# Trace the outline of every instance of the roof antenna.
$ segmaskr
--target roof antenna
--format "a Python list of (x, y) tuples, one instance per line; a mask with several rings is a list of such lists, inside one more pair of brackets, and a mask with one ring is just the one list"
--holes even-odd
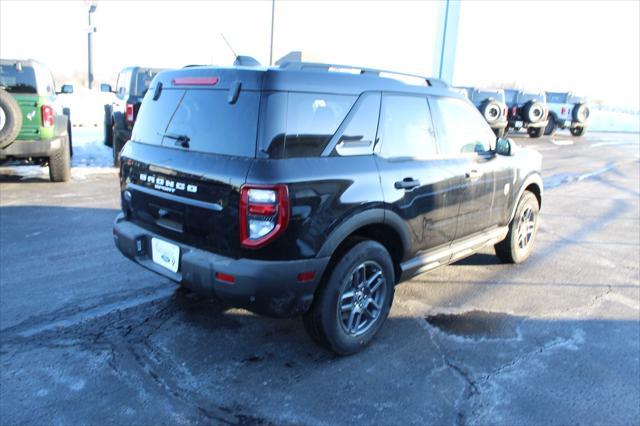
[(221, 36), (228, 47), (231, 51), (234, 56), (234, 58), (237, 58), (238, 56), (226, 38), (223, 33), (220, 33)]

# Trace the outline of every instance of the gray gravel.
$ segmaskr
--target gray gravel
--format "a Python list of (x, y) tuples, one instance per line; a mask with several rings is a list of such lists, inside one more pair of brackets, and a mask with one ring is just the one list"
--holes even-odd
[(640, 424), (640, 135), (592, 133), (581, 139), (562, 134), (539, 140), (516, 137), (518, 142), (543, 152), (546, 193), (543, 201), (542, 222), (535, 251), (528, 263), (516, 266), (500, 264), (490, 250), (421, 276), (398, 287), (390, 318), (373, 345), (358, 355), (340, 359), (314, 345), (305, 335), (299, 320), (268, 320), (238, 309), (231, 309), (179, 290), (174, 284), (125, 260), (113, 246), (110, 227), (119, 207), (116, 171), (86, 176), (63, 185), (0, 171), (0, 424), (459, 424)]

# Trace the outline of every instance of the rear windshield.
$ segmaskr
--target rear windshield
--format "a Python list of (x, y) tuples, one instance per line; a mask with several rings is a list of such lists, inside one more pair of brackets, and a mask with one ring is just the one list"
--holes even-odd
[(568, 94), (566, 93), (547, 92), (546, 94), (546, 98), (548, 103), (566, 103), (567, 101)]
[[(156, 101), (150, 93), (144, 98), (132, 134), (132, 140), (144, 143), (167, 146), (173, 148), (233, 156), (254, 157), (256, 142), (259, 101), (259, 92), (249, 91), (242, 91), (234, 105), (228, 102), (228, 90), (196, 90), (164, 89)], [(183, 146), (183, 140), (188, 140), (188, 147)]]
[(472, 93), (472, 101), (477, 102), (482, 101), (489, 98), (492, 98), (497, 101), (501, 102), (505, 102), (505, 96), (502, 91), (480, 90), (474, 90)]
[(15, 65), (0, 65), (0, 86), (10, 93), (24, 93), (37, 94), (37, 87), (34, 69), (32, 67), (22, 66), (21, 71), (17, 70)]
[(144, 96), (149, 88), (152, 81), (155, 76), (158, 72), (154, 70), (142, 70), (138, 72), (136, 86), (135, 95), (140, 97)]

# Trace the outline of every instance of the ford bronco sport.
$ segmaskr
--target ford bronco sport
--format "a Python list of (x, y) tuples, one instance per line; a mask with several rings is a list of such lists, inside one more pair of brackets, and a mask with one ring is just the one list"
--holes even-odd
[(122, 211), (115, 220), (113, 233), (116, 247), (131, 260), (187, 287), (257, 313), (282, 317), (303, 315), (305, 328), (316, 341), (339, 354), (355, 353), (373, 339), (389, 313), (396, 284), (424, 272), (458, 260), (488, 246), (495, 246), (496, 254), (506, 262), (522, 262), (530, 256), (536, 235), (543, 188), (540, 172), (541, 156), (536, 152), (515, 147), (508, 139), (497, 139), (482, 116), (469, 101), (438, 80), (352, 67), (287, 61), (277, 67), (195, 67), (158, 73), (144, 99), (131, 138), (121, 153), (120, 179)]
[(123, 69), (118, 75), (115, 92), (109, 84), (101, 84), (100, 89), (103, 92), (115, 93), (114, 103), (104, 105), (104, 125), (105, 145), (112, 148), (114, 166), (118, 165), (120, 151), (124, 145), (130, 138), (132, 129), (143, 98), (153, 78), (161, 70), (136, 66)]
[(12, 161), (18, 161), (22, 164), (30, 164), (49, 165), (50, 181), (59, 182), (70, 180), (70, 156), (72, 155), (70, 114), (68, 109), (64, 109), (58, 100), (52, 73), (42, 64), (33, 60), (4, 60), (0, 61), (0, 165)]
[(590, 110), (584, 99), (565, 92), (546, 92), (547, 105), (549, 109), (549, 116), (548, 123), (545, 129), (544, 135), (553, 135), (557, 129), (564, 129), (569, 128), (572, 136), (582, 136), (586, 130), (590, 114)]

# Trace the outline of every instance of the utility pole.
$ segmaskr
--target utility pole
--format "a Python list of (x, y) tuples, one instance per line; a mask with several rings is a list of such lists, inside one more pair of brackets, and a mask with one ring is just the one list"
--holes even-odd
[(270, 50), (269, 65), (272, 66), (273, 64), (273, 50), (274, 30), (274, 24), (275, 4), (275, 0), (272, 0), (271, 26), (270, 45)]
[(93, 33), (97, 30), (92, 24), (92, 14), (96, 11), (97, 5), (90, 2), (88, 12), (88, 27), (87, 31), (88, 37), (88, 88), (92, 90), (93, 78), (93, 52), (92, 41)]
[(451, 84), (453, 79), (457, 42), (458, 27), (461, 5), (461, 1), (457, 0), (446, 0), (442, 2), (438, 2), (439, 16), (436, 32), (436, 47), (434, 50), (434, 61), (433, 76)]

